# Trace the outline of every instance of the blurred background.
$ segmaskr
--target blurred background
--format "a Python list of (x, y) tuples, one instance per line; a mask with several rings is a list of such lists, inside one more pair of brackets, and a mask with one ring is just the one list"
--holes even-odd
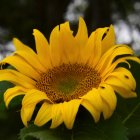
[[(99, 27), (111, 26), (109, 24), (113, 24), (115, 28), (116, 36), (117, 43), (121, 43), (130, 45), (133, 48), (137, 55), (140, 55), (140, 0), (12, 0), (0, 0), (0, 60), (14, 51), (14, 47), (12, 43), (12, 38), (17, 37), (26, 44), (32, 46), (33, 50), (35, 45), (32, 33), (33, 29), (35, 28), (39, 29), (48, 39), (52, 29), (57, 25), (67, 20), (69, 20), (71, 24), (71, 28), (76, 32), (79, 16), (82, 16), (85, 20), (88, 28), (89, 34), (94, 30)], [(4, 104), (3, 107), (0, 111), (0, 140), (15, 140), (18, 138), (17, 134), (19, 133), (19, 129), (23, 127), (19, 115), (19, 110), (15, 111), (5, 109)], [(2, 113), (4, 109), (6, 112)], [(3, 104), (1, 101), (0, 105)]]

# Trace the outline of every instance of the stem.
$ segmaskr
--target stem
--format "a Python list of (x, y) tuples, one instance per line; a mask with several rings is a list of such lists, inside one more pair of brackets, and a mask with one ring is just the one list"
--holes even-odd
[(139, 108), (140, 104), (139, 102), (134, 108), (128, 115), (129, 116), (125, 116), (127, 117), (121, 122), (124, 124), (128, 121), (127, 120), (131, 119), (130, 118), (137, 109)]

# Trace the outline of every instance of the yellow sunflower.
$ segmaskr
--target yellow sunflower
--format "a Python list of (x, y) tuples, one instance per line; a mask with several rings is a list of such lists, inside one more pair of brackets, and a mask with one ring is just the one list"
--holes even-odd
[(79, 20), (79, 26), (77, 34), (74, 36), (72, 31), (69, 26), (69, 21), (54, 28), (51, 33), (49, 43), (42, 33), (36, 29), (33, 30), (33, 34), (35, 38), (36, 48), (36, 53), (29, 47), (20, 42), (17, 38), (13, 40), (16, 50), (13, 55), (7, 57), (1, 61), (1, 65), (8, 63), (16, 69), (0, 69), (0, 81), (11, 81), (15, 86), (6, 90), (4, 96), (4, 100), (7, 107), (14, 96), (23, 95), (21, 111), (21, 118), (25, 126), (27, 126), (32, 117), (37, 104), (40, 103), (41, 106), (35, 117), (34, 124), (38, 126), (42, 126), (51, 120), (51, 128), (55, 128), (64, 122), (64, 123), (68, 129), (72, 129), (80, 104), (89, 111), (93, 117), (95, 122), (99, 122), (101, 112), (105, 119), (110, 118), (116, 107), (117, 99), (115, 93), (116, 92), (125, 98), (137, 97), (135, 92), (136, 84), (134, 77), (128, 69), (117, 66), (121, 63), (127, 63), (130, 68), (130, 64), (127, 61), (128, 59), (136, 61), (140, 61), (134, 55), (132, 49), (125, 45), (115, 45), (115, 36), (113, 26), (98, 29), (95, 31), (88, 37), (87, 28), (84, 21), (81, 17)]

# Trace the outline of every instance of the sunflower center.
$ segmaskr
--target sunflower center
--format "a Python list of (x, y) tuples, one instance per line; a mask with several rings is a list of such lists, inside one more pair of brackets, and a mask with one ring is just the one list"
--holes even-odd
[(69, 101), (73, 99), (77, 99), (82, 96), (84, 95), (94, 87), (98, 87), (98, 86), (101, 81), (100, 75), (92, 68), (86, 65), (80, 64), (64, 64), (57, 67), (52, 68), (54, 69), (49, 69), (47, 72), (42, 74), (36, 83), (36, 87), (41, 91), (45, 92), (50, 99), (52, 101), (56, 103), (67, 101)]

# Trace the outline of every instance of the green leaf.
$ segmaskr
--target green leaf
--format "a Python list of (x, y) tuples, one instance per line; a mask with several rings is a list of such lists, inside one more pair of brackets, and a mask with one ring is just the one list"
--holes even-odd
[(130, 72), (131, 71), (133, 75), (136, 80), (137, 85), (136, 90), (137, 94), (137, 98), (127, 99), (125, 99), (118, 97), (118, 101), (117, 112), (121, 117), (123, 123), (128, 129), (128, 137), (134, 140), (136, 140), (137, 135), (139, 138), (140, 136), (140, 79), (138, 75), (139, 75), (140, 65), (138, 63), (134, 62), (130, 62), (131, 66)]
[(3, 95), (5, 91), (9, 88), (13, 87), (13, 84), (9, 82), (5, 81), (1, 81), (3, 82), (0, 82), (0, 111), (2, 111), (6, 109), (5, 104), (3, 99)]
[(130, 137), (138, 136), (139, 135), (140, 137), (140, 101), (135, 107), (128, 115), (124, 120), (124, 123), (127, 128), (128, 128), (129, 136)]
[(40, 140), (127, 140), (127, 130), (123, 125), (120, 119), (116, 113), (109, 119), (108, 120), (104, 120), (102, 119), (98, 124), (94, 123), (93, 119), (89, 114), (88, 112), (84, 110), (84, 112), (82, 109), (82, 112), (78, 113), (78, 116), (74, 125), (73, 129), (71, 130), (66, 129), (64, 125), (62, 125), (59, 127), (55, 129), (49, 129), (49, 127), (38, 127), (30, 124), (28, 128), (23, 128), (20, 133), (20, 139), (23, 140), (35, 140), (33, 139)]
[[(0, 82), (0, 93), (2, 94), (3, 93), (9, 88), (13, 87), (13, 84), (9, 82), (5, 81), (1, 81), (3, 82)], [(0, 96), (1, 96), (1, 95), (0, 94)]]
[[(6, 108), (3, 97), (6, 90), (14, 86), (12, 83), (6, 81), (2, 81), (1, 83), (0, 81), (0, 111), (2, 111), (6, 110)], [(12, 108), (17, 106), (21, 104), (22, 99), (23, 95), (19, 95), (21, 96), (18, 96), (12, 99), (12, 100), (9, 105), (9, 108)]]
[(63, 130), (63, 126), (59, 127), (55, 129), (50, 129), (47, 127), (38, 127), (34, 125), (31, 125), (27, 128), (23, 128), (20, 132), (20, 139), (23, 140), (33, 140), (37, 139), (38, 140), (64, 140), (69, 138), (71, 133), (70, 134), (70, 130), (67, 130), (65, 127)]
[[(93, 121), (91, 117), (86, 115), (84, 119), (84, 116), (83, 119), (79, 119), (76, 123), (75, 127), (74, 126), (75, 131), (75, 140), (85, 140), (83, 139), (90, 140), (127, 140), (127, 130), (122, 123), (119, 116), (115, 113), (114, 114), (111, 118), (107, 120), (102, 119), (96, 124), (97, 123), (93, 123)], [(75, 128), (76, 127), (76, 130)]]

